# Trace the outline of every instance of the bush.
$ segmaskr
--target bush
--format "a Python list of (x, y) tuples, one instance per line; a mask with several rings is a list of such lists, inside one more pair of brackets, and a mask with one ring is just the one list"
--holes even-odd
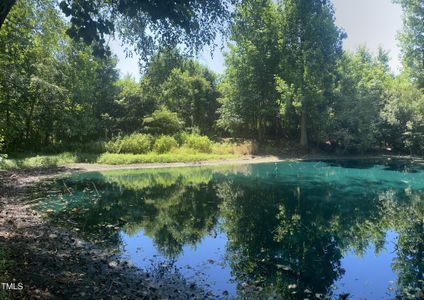
[(113, 153), (127, 153), (140, 154), (145, 153), (151, 150), (152, 142), (152, 136), (145, 134), (133, 134), (131, 135), (117, 138), (110, 141), (106, 144), (106, 151)]
[(194, 133), (190, 134), (185, 133), (181, 135), (183, 145), (184, 145), (192, 149), (205, 153), (210, 153), (212, 150), (213, 142), (206, 136), (202, 136)]
[(116, 137), (112, 139), (105, 144), (105, 148), (107, 152), (112, 153), (118, 153), (120, 152), (122, 139), (120, 137)]
[(78, 149), (79, 151), (87, 153), (96, 153), (96, 154), (100, 153), (104, 153), (106, 150), (106, 143), (102, 141), (95, 141), (97, 142), (92, 142), (82, 145), (80, 149)]
[(113, 165), (124, 164), (147, 163), (159, 163), (182, 162), (193, 162), (211, 160), (232, 158), (237, 156), (233, 154), (224, 154), (224, 155), (204, 153), (182, 153), (169, 153), (159, 154), (155, 153), (139, 154), (121, 154), (107, 153), (103, 154), (97, 159), (97, 163), (104, 164), (109, 164)]
[(163, 135), (159, 137), (155, 141), (153, 149), (158, 153), (164, 153), (168, 152), (173, 148), (174, 148), (178, 146), (178, 144), (174, 137), (165, 135)]
[(153, 134), (164, 134), (173, 135), (182, 131), (184, 123), (179, 119), (177, 113), (168, 110), (164, 108), (160, 109), (162, 110), (157, 110), (153, 112), (153, 114), (149, 117), (144, 118), (144, 122), (143, 123), (144, 127), (143, 131)]

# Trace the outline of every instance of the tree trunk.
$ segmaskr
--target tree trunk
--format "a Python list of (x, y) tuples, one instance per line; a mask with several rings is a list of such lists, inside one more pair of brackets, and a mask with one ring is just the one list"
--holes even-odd
[(306, 121), (305, 110), (306, 109), (302, 108), (301, 119), (301, 130), (300, 145), (305, 148), (309, 147), (308, 146), (307, 127)]
[(0, 30), (6, 18), (13, 6), (16, 2), (16, 0), (1, 0), (0, 3)]
[(28, 114), (25, 122), (26, 126), (25, 133), (25, 138), (27, 142), (28, 142), (32, 129), (32, 120), (36, 104), (36, 102), (34, 101), (31, 106), (29, 114)]

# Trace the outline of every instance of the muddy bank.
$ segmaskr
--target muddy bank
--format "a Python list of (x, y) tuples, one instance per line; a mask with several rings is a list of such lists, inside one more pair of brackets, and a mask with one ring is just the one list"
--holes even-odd
[(117, 260), (113, 253), (108, 252), (78, 238), (78, 233), (53, 226), (41, 218), (39, 214), (31, 210), (31, 206), (28, 202), (28, 194), (36, 183), (43, 179), (56, 175), (76, 171), (75, 169), (61, 168), (51, 168), (42, 170), (32, 170), (12, 172), (0, 172), (0, 283), (8, 283), (8, 288), (0, 285), (0, 299), (171, 299), (210, 298), (211, 295), (197, 288), (195, 284), (186, 282), (180, 278), (162, 278), (160, 273), (151, 273), (134, 268), (127, 262)]

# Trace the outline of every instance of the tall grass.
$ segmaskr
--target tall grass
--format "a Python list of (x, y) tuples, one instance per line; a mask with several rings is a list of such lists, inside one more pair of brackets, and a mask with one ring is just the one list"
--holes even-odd
[(45, 167), (60, 166), (74, 163), (78, 161), (78, 156), (72, 153), (66, 152), (61, 154), (49, 155), (29, 155), (21, 157), (11, 158), (6, 158), (0, 159), (0, 169), (23, 169), (30, 168)]
[(79, 163), (124, 164), (145, 163), (159, 163), (200, 161), (230, 158), (248, 154), (249, 150), (247, 145), (243, 144), (235, 144), (227, 142), (219, 143), (211, 141), (208, 137), (195, 134), (184, 133), (176, 137), (163, 135), (155, 137), (144, 134), (134, 134), (114, 139), (106, 143), (96, 142), (92, 142), (93, 146), (83, 149), (104, 149), (103, 153), (93, 153), (65, 152), (58, 154), (50, 154), (46, 155), (32, 154), (17, 156), (10, 158), (0, 158), (0, 169), (21, 169), (30, 168), (64, 166)]
[(168, 153), (160, 154), (151, 152), (153, 153), (141, 154), (120, 154), (106, 153), (101, 155), (97, 161), (97, 163), (114, 165), (121, 164), (153, 163), (160, 163), (183, 162), (194, 162), (212, 160), (230, 158), (236, 157), (238, 155), (230, 154), (221, 154), (199, 153), (185, 153)]

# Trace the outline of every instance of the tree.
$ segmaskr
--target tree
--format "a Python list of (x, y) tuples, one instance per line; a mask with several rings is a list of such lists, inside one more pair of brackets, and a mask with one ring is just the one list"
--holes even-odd
[(419, 0), (395, 0), (395, 2), (400, 4), (404, 12), (403, 20), (404, 26), (403, 30), (400, 34), (399, 39), (401, 43), (402, 54), (404, 66), (406, 67), (416, 85), (420, 88), (424, 88), (424, 9), (424, 2)]
[(403, 73), (392, 80), (390, 85), (385, 90), (386, 97), (383, 106), (380, 111), (381, 125), (379, 129), (385, 143), (389, 145), (394, 151), (399, 152), (405, 151), (412, 155), (421, 155), (424, 151), (424, 94), (410, 81), (407, 73)]
[[(62, 0), (59, 5), (64, 14), (69, 18), (71, 22), (67, 32), (75, 41), (83, 41), (92, 46), (96, 54), (103, 55), (110, 51), (105, 46), (107, 37), (117, 32), (123, 40), (137, 46), (137, 51), (145, 57), (153, 54), (155, 50), (164, 45), (176, 46), (178, 44), (182, 44), (190, 50), (197, 51), (205, 44), (212, 45), (219, 31), (224, 33), (231, 16), (230, 8), (236, 0), (156, 0), (152, 1), (124, 0), (115, 1), (101, 0), (97, 1), (85, 0)], [(16, 1), (12, 0), (2, 1), (0, 8), (0, 28)]]
[[(276, 4), (271, 1), (253, 0), (238, 6), (231, 37), (235, 41), (235, 45), (230, 46), (230, 53), (226, 56), (227, 70), (221, 87), (222, 93), (219, 125), (234, 132), (241, 128), (247, 129), (249, 135), (253, 135), (263, 140), (265, 136), (281, 136), (280, 128), (286, 125), (289, 132), (300, 128), (301, 144), (306, 147), (308, 143), (308, 131), (310, 131), (314, 140), (323, 129), (321, 125), (326, 117), (327, 109), (332, 96), (331, 92), (334, 82), (336, 63), (341, 53), (341, 41), (344, 35), (334, 24), (334, 13), (330, 1), (284, 1)], [(301, 114), (296, 118), (297, 113)]]
[[(59, 87), (54, 80), (58, 73), (58, 66), (51, 52), (57, 51), (63, 24), (57, 14), (52, 2), (46, 1), (39, 5), (34, 0), (16, 5), (10, 15), (10, 19), (0, 33), (0, 62), (1, 66), (0, 79), (0, 89), (1, 123), (5, 136), (6, 148), (13, 143), (26, 143), (30, 145), (41, 136), (36, 135), (40, 113), (47, 103), (51, 102), (48, 108), (51, 110), (45, 123), (55, 115), (58, 101), (63, 100), (64, 90)], [(54, 97), (57, 101), (52, 101)]]
[(277, 102), (278, 94), (276, 90), (275, 76), (278, 75), (281, 54), (279, 48), (279, 19), (275, 4), (271, 1), (254, 0), (256, 1), (247, 1), (238, 7), (234, 24), (231, 30), (231, 39), (235, 44), (229, 44), (230, 50), (225, 59), (227, 68), (223, 80), (220, 84), (222, 96), (219, 101), (222, 105), (219, 109), (220, 118), (217, 125), (230, 132), (250, 137), (255, 137), (262, 140), (270, 136), (275, 136), (275, 130), (278, 126), (278, 107)]
[(174, 68), (169, 76), (161, 86), (161, 90), (159, 102), (167, 107), (172, 111), (177, 112), (180, 117), (190, 129), (198, 128), (204, 134), (213, 132), (213, 126), (216, 119), (215, 112), (217, 108), (217, 94), (215, 80), (215, 76), (206, 68), (193, 62), (191, 70), (184, 71), (180, 69)]
[(170, 50), (168, 49), (160, 52), (155, 55), (148, 64), (144, 75), (141, 82), (141, 90), (145, 103), (154, 103), (156, 109), (163, 107), (170, 111), (177, 113), (178, 117), (183, 121), (188, 129), (198, 128), (202, 133), (209, 134), (213, 132), (213, 126), (217, 118), (216, 112), (218, 105), (217, 100), (218, 96), (216, 75), (207, 68), (201, 65), (197, 61), (182, 56), (179, 52), (174, 49)]
[(112, 117), (114, 120), (116, 129), (128, 133), (134, 132), (140, 129), (142, 125), (142, 117), (151, 112), (149, 109), (146, 113), (146, 110), (141, 93), (140, 84), (131, 77), (128, 75), (114, 83), (119, 90), (119, 93), (117, 97), (114, 101), (116, 105), (116, 109)]
[(344, 34), (334, 23), (334, 12), (331, 2), (327, 0), (290, 0), (282, 2), (281, 8), (282, 22), (282, 33), (283, 51), (282, 72), (280, 76), (289, 86), (293, 85), (301, 101), (300, 132), (300, 145), (308, 147), (308, 132), (315, 131), (315, 139), (320, 126), (322, 117), (325, 116), (327, 105), (331, 97), (331, 90), (333, 86), (336, 63), (341, 53), (341, 44)]
[(182, 131), (184, 123), (179, 119), (177, 113), (169, 111), (167, 108), (163, 107), (162, 108), (154, 111), (151, 116), (144, 118), (144, 126), (143, 130), (150, 133), (155, 134), (168, 134), (173, 135), (181, 131)]
[(6, 150), (21, 150), (24, 145), (26, 150), (33, 150), (66, 144), (85, 142), (90, 139), (97, 139), (105, 137), (109, 127), (105, 118), (116, 94), (113, 83), (117, 80), (118, 73), (115, 68), (116, 61), (112, 57), (95, 58), (90, 47), (70, 40), (65, 34), (65, 24), (56, 8), (54, 1), (41, 1), (20, 1), (13, 9), (0, 33), (0, 108), (0, 126), (5, 137)]
[(384, 139), (382, 135), (384, 128), (381, 123), (380, 112), (387, 98), (387, 93), (391, 86), (393, 78), (388, 68), (387, 61), (384, 60), (384, 52), (380, 52), (381, 56), (373, 56), (364, 48), (359, 48), (356, 53), (345, 52), (338, 63), (337, 74), (337, 79), (334, 91), (334, 100), (330, 105), (330, 111), (327, 123), (327, 132), (326, 137), (339, 151), (346, 152), (365, 152), (373, 150), (380, 146)]
[(16, 2), (16, 0), (5, 0), (0, 3), (0, 29), (10, 11), (15, 4)]

